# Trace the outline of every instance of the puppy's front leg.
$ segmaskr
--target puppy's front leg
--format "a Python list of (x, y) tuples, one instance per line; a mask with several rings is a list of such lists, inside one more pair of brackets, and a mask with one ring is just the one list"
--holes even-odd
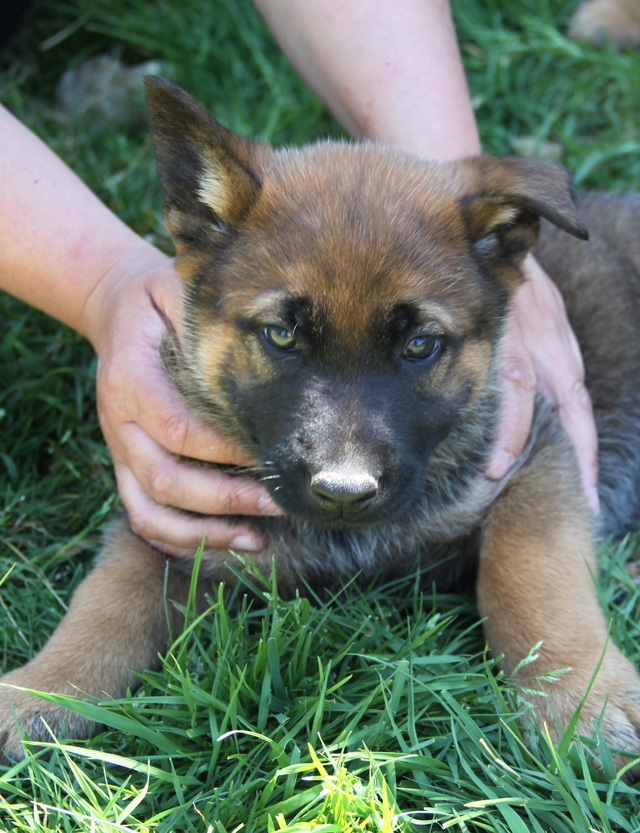
[[(41, 652), (24, 666), (0, 678), (0, 747), (7, 756), (22, 757), (19, 727), (31, 740), (44, 741), (51, 739), (44, 722), (57, 734), (83, 738), (95, 728), (82, 717), (46, 701), (5, 686), (15, 686), (53, 693), (121, 697), (127, 688), (137, 683), (131, 668), (144, 669), (156, 665), (158, 652), (165, 648), (168, 632), (163, 596), (165, 559), (130, 532), (124, 520), (113, 529), (95, 568), (78, 588), (62, 621)], [(183, 597), (189, 577), (176, 576), (171, 579), (171, 598)]]
[(546, 723), (557, 741), (584, 696), (604, 652), (604, 659), (581, 713), (577, 731), (589, 736), (604, 709), (603, 734), (611, 745), (637, 754), (640, 750), (640, 678), (635, 668), (608, 639), (607, 624), (599, 605), (594, 583), (597, 570), (590, 515), (570, 448), (555, 444), (538, 452), (516, 476), (492, 508), (483, 532), (478, 589), (478, 602), (489, 644), (495, 655), (504, 655), (501, 665), (510, 674), (536, 643), (541, 642), (538, 659), (519, 670), (518, 676), (526, 685), (526, 678), (564, 668), (572, 669), (551, 682), (530, 681), (529, 686), (547, 693), (536, 702), (536, 714), (539, 724)]

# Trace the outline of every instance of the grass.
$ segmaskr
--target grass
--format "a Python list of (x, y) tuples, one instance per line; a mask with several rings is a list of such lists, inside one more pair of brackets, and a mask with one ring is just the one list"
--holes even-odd
[[(472, 599), (419, 593), (414, 578), (376, 591), (350, 589), (348, 598), (318, 605), (305, 599), (283, 602), (269, 578), (250, 576), (265, 605), (231, 604), (213, 590), (211, 617), (192, 621), (169, 648), (160, 671), (143, 673), (139, 694), (115, 703), (80, 704), (106, 725), (105, 732), (88, 743), (63, 745), (52, 738), (49, 757), (33, 750), (25, 761), (0, 769), (0, 831), (162, 831), (166, 833), (256, 831), (397, 831), (427, 829), (467, 831), (640, 831), (640, 793), (615, 776), (609, 752), (599, 738), (554, 749), (543, 732), (534, 733), (527, 747), (515, 716), (523, 707), (488, 659)], [(157, 0), (39, 0), (21, 34), (0, 63), (1, 99), (35, 129), (121, 217), (149, 238), (167, 246), (149, 139), (141, 127), (97, 130), (63, 121), (56, 108), (54, 90), (62, 71), (95, 55), (117, 52), (128, 64), (153, 59), (233, 129), (276, 142), (296, 144), (341, 131), (297, 78), (246, 0)], [(87, 570), (113, 506), (113, 477), (96, 420), (92, 351), (78, 336), (10, 298), (3, 297), (0, 351), (0, 642), (5, 670), (27, 661), (59, 621), (71, 592)], [(562, 33), (569, 7), (558, 0), (522, 0), (518, 3), (460, 0), (454, 4), (464, 56), (486, 150), (508, 154), (517, 136), (557, 144), (580, 187), (625, 189), (640, 183), (639, 54), (588, 47), (566, 40)], [(602, 603), (612, 616), (612, 635), (635, 662), (640, 660), (640, 600), (630, 559), (633, 541), (603, 552)], [(603, 770), (592, 767), (593, 751), (601, 754)]]

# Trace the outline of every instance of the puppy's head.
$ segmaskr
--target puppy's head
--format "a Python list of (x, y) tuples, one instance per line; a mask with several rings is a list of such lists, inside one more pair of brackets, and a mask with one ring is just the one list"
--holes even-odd
[(177, 248), (176, 268), (186, 283), (180, 388), (200, 415), (260, 459), (268, 488), (286, 511), (315, 522), (346, 527), (400, 518), (417, 501), (442, 500), (448, 479), (486, 449), (492, 420), (494, 353), (509, 298), (522, 281), (521, 262), (535, 242), (540, 215), (579, 237), (586, 234), (575, 212), (566, 173), (551, 163), (482, 157), (453, 164), (424, 163), (380, 145), (327, 143), (283, 152), (241, 138), (218, 123), (186, 93), (163, 79), (148, 79), (147, 90), (158, 167), (165, 197), (165, 220)]

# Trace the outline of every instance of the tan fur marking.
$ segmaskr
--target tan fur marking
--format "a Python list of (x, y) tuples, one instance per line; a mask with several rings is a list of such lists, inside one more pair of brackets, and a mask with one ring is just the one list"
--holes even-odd
[[(578, 730), (589, 736), (607, 698), (618, 723), (620, 745), (635, 744), (635, 727), (640, 719), (640, 708), (626, 696), (637, 684), (637, 671), (613, 644), (607, 644), (607, 629), (600, 608), (595, 587), (596, 561), (589, 529), (590, 518), (570, 450), (550, 447), (540, 451), (534, 461), (522, 470), (492, 507), (481, 550), (478, 602), (481, 614), (486, 617), (485, 630), (489, 644), (498, 645), (505, 658), (500, 663), (509, 674), (539, 641), (538, 659), (519, 670), (518, 677), (529, 688), (546, 690), (546, 698), (536, 698), (538, 721), (545, 720), (553, 738), (558, 741), (584, 695), (606, 649), (604, 662), (581, 714)], [(571, 669), (548, 685), (531, 677), (566, 668)]]
[(509, 205), (503, 205), (496, 208), (495, 213), (488, 222), (487, 225), (486, 232), (488, 233), (498, 226), (509, 224), (516, 220), (520, 212), (517, 207)]
[(200, 179), (199, 187), (197, 192), (199, 199), (220, 217), (225, 218), (227, 213), (230, 197), (230, 185), (227, 178), (218, 166), (213, 165), (206, 160), (203, 160), (205, 170)]
[[(89, 729), (84, 719), (52, 704), (43, 705), (43, 700), (4, 686), (19, 686), (64, 694), (122, 697), (127, 687), (137, 683), (132, 668), (150, 668), (157, 665), (157, 654), (165, 646), (168, 632), (164, 607), (160, 602), (163, 593), (165, 562), (161, 555), (131, 533), (127, 523), (115, 525), (99, 563), (77, 590), (64, 618), (41, 652), (26, 665), (0, 678), (0, 727), (14, 724), (12, 709), (21, 724), (34, 740), (50, 740), (50, 734), (39, 715), (46, 714), (46, 721), (56, 734), (66, 728), (67, 736), (84, 737)], [(169, 596), (183, 604), (186, 600), (188, 578), (178, 574), (169, 583)], [(3, 749), (7, 755), (21, 755), (21, 746), (17, 736), (13, 733)]]

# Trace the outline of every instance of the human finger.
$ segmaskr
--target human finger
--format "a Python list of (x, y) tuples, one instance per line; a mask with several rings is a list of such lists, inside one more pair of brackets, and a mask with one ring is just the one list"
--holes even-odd
[[(122, 438), (127, 445), (136, 449), (135, 459), (129, 461), (126, 467), (131, 471), (139, 486), (158, 504), (187, 510), (205, 515), (250, 515), (281, 514), (280, 510), (267, 493), (264, 486), (256, 480), (184, 461), (167, 452), (133, 422), (122, 426)], [(262, 468), (258, 466), (253, 468), (258, 476)]]
[(182, 557), (193, 555), (205, 538), (207, 548), (253, 552), (261, 551), (265, 544), (263, 538), (246, 523), (231, 524), (226, 517), (194, 516), (156, 503), (140, 486), (130, 470), (126, 466), (116, 465), (115, 470), (120, 493), (127, 510), (130, 524), (134, 532), (158, 549), (171, 555)]
[(534, 367), (522, 342), (517, 321), (511, 317), (507, 323), (500, 354), (501, 404), (500, 416), (494, 448), (486, 470), (487, 476), (491, 479), (500, 479), (505, 476), (525, 446), (530, 430), (532, 421), (536, 388), (536, 377)]
[(598, 440), (591, 399), (582, 378), (574, 378), (572, 382), (567, 383), (567, 377), (563, 376), (561, 382), (555, 387), (551, 384), (553, 399), (559, 417), (573, 445), (580, 472), (582, 484), (592, 509), (596, 514), (599, 510), (598, 479)]

